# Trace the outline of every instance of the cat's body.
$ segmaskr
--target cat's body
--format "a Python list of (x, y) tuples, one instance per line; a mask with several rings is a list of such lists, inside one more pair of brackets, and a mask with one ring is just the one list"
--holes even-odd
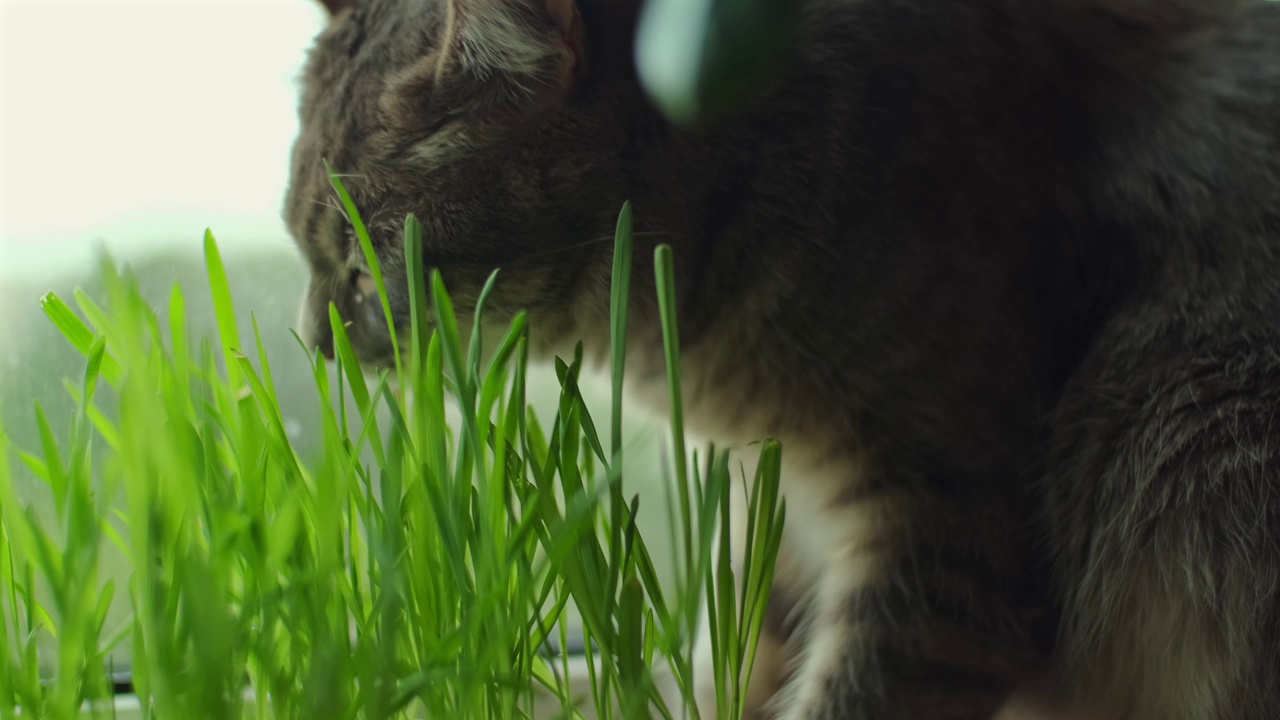
[[(677, 262), (687, 415), (696, 432), (725, 444), (773, 436), (783, 441), (789, 528), (778, 575), (773, 634), (755, 684), (782, 720), (988, 719), (1013, 688), (1044, 671), (1115, 716), (1143, 720), (1272, 720), (1280, 717), (1280, 4), (1177, 0), (807, 0), (799, 46), (783, 79), (753, 107), (702, 134), (673, 130), (646, 103), (630, 64), (635, 2), (623, 0), (437, 0), (373, 2), (339, 15), (311, 58), (287, 217), (314, 270), (310, 313), (336, 300), (365, 359), (385, 357), (385, 330), (351, 281), (360, 255), (328, 197), (321, 157), (341, 172), (372, 229), (384, 267), (400, 268), (400, 228), (408, 211), (424, 220), (426, 261), (439, 267), (464, 311), (492, 267), (504, 268), (491, 308), (499, 320), (522, 307), (544, 352), (582, 337), (592, 353), (606, 354), (611, 229), (622, 200), (634, 202), (638, 235), (629, 378), (636, 395), (661, 401), (665, 386), (647, 257), (654, 242), (672, 244)], [(313, 340), (326, 344), (323, 322), (307, 320)]]

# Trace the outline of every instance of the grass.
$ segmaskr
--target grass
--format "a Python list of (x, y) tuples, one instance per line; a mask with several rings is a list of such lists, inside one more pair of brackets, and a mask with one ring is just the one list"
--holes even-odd
[[(132, 675), (144, 718), (575, 718), (588, 711), (601, 718), (694, 718), (695, 673), (711, 673), (724, 718), (739, 718), (786, 510), (778, 495), (779, 445), (764, 441), (755, 477), (734, 474), (726, 452), (685, 453), (670, 248), (657, 249), (656, 272), (671, 386), (673, 558), (653, 558), (635, 523), (639, 499), (626, 492), (622, 388), (631, 257), (631, 210), (624, 206), (617, 228), (611, 316), (613, 398), (606, 446), (578, 390), (583, 352), (555, 361), (561, 396), (554, 416), (542, 420), (527, 404), (527, 320), (517, 315), (497, 348), (482, 348), (479, 331), (464, 339), (441, 275), (424, 271), (418, 222), (408, 217), (404, 234), (413, 309), (396, 354), (399, 382), (361, 370), (332, 305), (336, 375), (306, 347), (323, 418), (323, 452), (305, 458), (289, 443), (259, 325), (240, 329), (216, 240), (206, 232), (205, 260), (218, 326), (217, 338), (189, 338), (182, 288), (172, 288), (165, 322), (143, 299), (133, 275), (104, 264), (105, 305), (78, 291), (70, 304), (52, 293), (42, 301), (47, 315), (85, 360), (83, 375), (65, 386), (78, 407), (61, 435), (36, 403), (39, 447), (15, 448), (0, 428), (0, 718), (112, 716), (109, 656), (122, 644), (132, 646)], [(729, 502), (732, 483), (743, 483), (748, 499), (746, 560), (737, 567), (728, 558)], [(586, 636), (587, 682), (575, 681), (568, 654), (547, 651), (568, 644), (573, 609)], [(53, 512), (41, 513), (14, 488), (18, 462), (48, 486)], [(373, 271), (388, 322), (392, 320), (381, 271), (355, 207), (333, 175)], [(708, 616), (715, 667), (694, 668), (693, 643), (701, 612)], [(106, 552), (125, 554), (133, 570), (127, 587), (98, 579)], [(117, 594), (133, 608), (130, 623), (109, 633), (104, 619)], [(679, 692), (662, 694), (653, 669), (667, 667)], [(674, 562), (676, 581), (664, 587), (655, 566)], [(38, 646), (52, 636), (57, 657), (44, 657)], [(455, 405), (462, 422), (446, 423), (446, 403)], [(557, 709), (534, 714), (539, 697)]]

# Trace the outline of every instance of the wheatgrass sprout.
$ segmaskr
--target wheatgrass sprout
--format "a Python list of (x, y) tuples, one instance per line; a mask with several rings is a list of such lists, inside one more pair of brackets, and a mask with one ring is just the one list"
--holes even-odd
[[(142, 296), (135, 277), (105, 262), (105, 304), (77, 292), (71, 305), (51, 293), (42, 300), (46, 314), (85, 361), (83, 376), (66, 386), (78, 405), (62, 436), (36, 403), (40, 448), (19, 448), (0, 436), (0, 718), (116, 717), (108, 658), (117, 647), (132, 647), (132, 685), (145, 718), (371, 718), (696, 718), (695, 672), (712, 672), (722, 718), (739, 718), (785, 515), (778, 491), (780, 447), (766, 440), (753, 481), (732, 477), (730, 457), (709, 448), (705, 464), (685, 457), (671, 250), (659, 247), (655, 263), (670, 377), (676, 583), (664, 588), (636, 521), (640, 498), (626, 492), (622, 384), (631, 263), (632, 208), (626, 205), (617, 224), (612, 304), (612, 405), (605, 447), (578, 388), (583, 350), (554, 363), (561, 393), (554, 417), (542, 422), (528, 405), (527, 318), (518, 315), (493, 353), (485, 353), (477, 330), (465, 346), (443, 277), (423, 267), (420, 224), (410, 215), (404, 228), (411, 303), (408, 332), (396, 333), (396, 382), (360, 368), (335, 307), (329, 309), (336, 350), (332, 366), (304, 346), (322, 417), (323, 449), (306, 458), (291, 444), (259, 325), (241, 330), (215, 237), (205, 233), (205, 261), (217, 324), (217, 338), (189, 338), (183, 288), (173, 287), (164, 322)], [(749, 495), (746, 561), (736, 568), (729, 561), (729, 490), (741, 481)], [(330, 173), (374, 275), (388, 325), (394, 328), (383, 275), (364, 226), (339, 177)], [(570, 606), (578, 612), (585, 637), (586, 680), (551, 645), (568, 646)], [(54, 510), (43, 514), (14, 488), (18, 462), (43, 483)], [(106, 552), (122, 553), (133, 570), (127, 588), (99, 580), (99, 563)], [(701, 612), (707, 615), (716, 664), (694, 669), (692, 648)], [(124, 628), (106, 628), (104, 619), (112, 602), (128, 602), (133, 614)], [(654, 669), (667, 667), (678, 693), (663, 694)], [(488, 294), (502, 279), (492, 276), (474, 315), (478, 328)], [(55, 637), (56, 657), (43, 657), (36, 640)], [(446, 422), (447, 403), (462, 417), (454, 428)]]

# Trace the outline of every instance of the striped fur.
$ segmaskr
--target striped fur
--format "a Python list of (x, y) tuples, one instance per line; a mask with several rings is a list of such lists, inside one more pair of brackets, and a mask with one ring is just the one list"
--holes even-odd
[[(338, 12), (308, 59), (285, 216), (314, 275), (301, 328), (312, 343), (327, 345), (325, 307), (335, 301), (365, 362), (386, 363), (389, 344), (379, 310), (369, 307), (362, 262), (322, 171), (324, 158), (345, 176), (391, 278), (403, 267), (399, 237), (406, 212), (423, 220), (426, 262), (441, 269), (461, 313), (468, 313), (489, 270), (503, 268), (489, 315), (499, 324), (527, 309), (535, 352), (546, 356), (581, 338), (595, 359), (606, 358), (611, 237), (621, 202), (635, 203), (637, 248), (628, 372), (631, 392), (661, 412), (666, 390), (650, 261), (657, 242), (676, 250), (687, 421), (703, 437), (738, 448), (767, 434), (782, 440), (789, 520), (766, 641), (748, 699), (753, 720), (1103, 720), (1273, 720), (1280, 717), (1280, 4), (1258, 0), (805, 0), (799, 41), (780, 80), (737, 116), (699, 134), (674, 129), (648, 104), (631, 64), (638, 0), (369, 0)], [(407, 313), (403, 284), (391, 282), (393, 311)]]

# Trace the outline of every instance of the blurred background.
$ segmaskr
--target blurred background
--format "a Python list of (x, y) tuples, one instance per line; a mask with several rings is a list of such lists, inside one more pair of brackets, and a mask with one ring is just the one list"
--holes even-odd
[[(31, 407), (38, 399), (56, 429), (66, 429), (72, 406), (62, 381), (81, 375), (84, 362), (41, 313), (39, 297), (50, 290), (69, 300), (76, 286), (98, 298), (97, 265), (102, 252), (133, 268), (155, 306), (163, 306), (174, 283), (183, 285), (194, 334), (212, 335), (214, 328), (202, 255), (203, 230), (210, 227), (219, 241), (244, 329), (251, 313), (260, 322), (292, 438), (305, 457), (319, 442), (315, 392), (303, 352), (291, 334), (307, 274), (279, 216), (296, 121), (297, 81), (308, 45), (327, 19), (315, 0), (81, 0), (0, 0), (0, 423), (17, 447), (38, 448)], [(642, 495), (642, 531), (655, 547), (667, 533), (659, 456), (664, 433), (633, 411), (628, 417), (628, 490)], [(541, 367), (530, 396), (541, 417), (550, 417), (558, 389), (553, 373)], [(42, 486), (18, 466), (20, 493), (41, 513), (50, 505)], [(607, 417), (608, 399), (603, 383), (587, 381), (583, 389), (596, 417)], [(120, 592), (106, 634), (128, 618), (126, 595)], [(106, 559), (107, 576), (127, 583), (126, 567), (117, 558)], [(127, 673), (128, 647), (114, 660)], [(669, 557), (659, 546), (653, 557)]]

